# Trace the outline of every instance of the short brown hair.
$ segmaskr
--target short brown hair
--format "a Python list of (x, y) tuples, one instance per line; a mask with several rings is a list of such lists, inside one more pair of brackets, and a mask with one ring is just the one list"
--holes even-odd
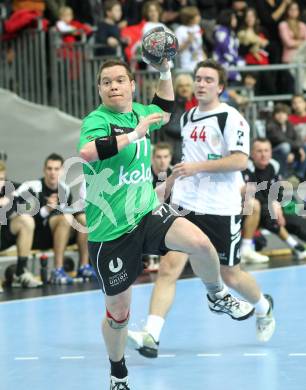
[(197, 71), (201, 68), (211, 68), (216, 70), (218, 74), (219, 78), (219, 85), (223, 85), (225, 90), (227, 83), (227, 73), (224, 67), (216, 61), (213, 59), (207, 59), (207, 60), (199, 62), (196, 66), (194, 72), (194, 76), (196, 75)]
[(0, 160), (0, 172), (2, 172), (6, 171), (6, 166), (4, 162)]
[(116, 0), (107, 0), (106, 2), (105, 0), (104, 9), (105, 13), (106, 13), (112, 10), (113, 7), (117, 5), (121, 6), (121, 5), (120, 1)]
[(188, 6), (181, 9), (179, 16), (180, 14), (180, 20), (183, 25), (189, 25), (196, 16), (200, 15), (200, 13), (199, 9), (195, 6)]
[(162, 13), (162, 9), (160, 5), (157, 1), (147, 1), (143, 6), (142, 11), (142, 15), (144, 19), (148, 20), (148, 12), (151, 5), (155, 6), (159, 14), (159, 18), (160, 17)]
[(273, 112), (273, 116), (274, 115), (278, 113), (281, 113), (282, 112), (287, 114), (288, 116), (290, 113), (290, 109), (288, 105), (281, 103), (277, 103), (274, 108)]
[(172, 145), (168, 144), (170, 143), (162, 142), (158, 142), (158, 143), (154, 145), (153, 154), (154, 157), (156, 153), (159, 150), (169, 150), (170, 154), (173, 155), (173, 150)]
[(109, 68), (115, 66), (123, 66), (126, 70), (128, 76), (130, 80), (130, 81), (134, 80), (134, 77), (132, 72), (128, 64), (121, 60), (117, 59), (113, 59), (104, 62), (101, 64), (99, 70), (97, 74), (97, 80), (98, 84), (100, 84), (101, 78), (101, 74), (104, 69)]

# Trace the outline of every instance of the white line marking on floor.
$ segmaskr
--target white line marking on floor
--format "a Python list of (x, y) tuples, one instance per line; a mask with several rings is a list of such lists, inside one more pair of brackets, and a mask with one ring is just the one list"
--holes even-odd
[(38, 357), (15, 357), (14, 360), (19, 361), (35, 360), (37, 360), (40, 358)]
[(78, 360), (85, 359), (85, 357), (83, 356), (61, 356), (60, 359), (63, 360)]
[(289, 353), (288, 356), (293, 357), (306, 357), (306, 353)]
[(243, 356), (248, 357), (262, 357), (267, 356), (267, 353), (244, 353)]
[(158, 356), (161, 358), (173, 358), (177, 356), (174, 354), (159, 354)]
[(223, 355), (219, 353), (201, 353), (196, 355), (198, 356), (196, 357), (219, 357)]

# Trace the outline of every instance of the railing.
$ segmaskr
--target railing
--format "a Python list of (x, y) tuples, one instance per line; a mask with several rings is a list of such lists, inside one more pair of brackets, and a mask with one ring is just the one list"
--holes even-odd
[[(72, 44), (63, 44), (61, 35), (52, 28), (47, 36), (40, 26), (35, 30), (25, 30), (16, 39), (4, 42), (0, 40), (0, 87), (12, 90), (22, 97), (36, 103), (52, 105), (74, 116), (81, 118), (100, 103), (97, 87), (96, 77), (100, 64), (108, 58), (96, 55), (97, 49), (103, 45), (95, 45), (87, 41), (84, 35), (81, 40)], [(306, 68), (306, 63), (297, 63), (288, 65), (248, 66), (236, 68), (242, 73), (247, 72), (259, 72), (290, 71), (294, 74), (295, 84), (295, 93), (303, 92), (302, 81)], [(145, 104), (150, 103), (158, 77), (157, 72), (135, 71), (136, 87), (135, 99)], [(248, 90), (248, 96), (250, 103), (244, 112), (253, 127), (258, 119), (258, 109), (260, 105), (272, 101), (283, 101), (291, 99), (291, 95), (285, 94), (262, 96), (254, 96), (253, 90)], [(182, 73), (181, 69), (174, 69), (175, 74)], [(47, 51), (47, 37), (49, 38), (49, 46)]]
[(4, 41), (0, 41), (0, 87), (13, 91), (23, 98), (32, 102), (45, 105), (48, 104), (47, 83), (48, 79), (47, 66), (46, 39), (46, 33), (42, 30), (42, 26), (39, 22), (37, 29), (28, 29), (14, 39)]

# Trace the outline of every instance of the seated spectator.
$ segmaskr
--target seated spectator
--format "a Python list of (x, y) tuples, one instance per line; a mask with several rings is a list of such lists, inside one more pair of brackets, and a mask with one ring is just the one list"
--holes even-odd
[(17, 183), (10, 182), (9, 186), (5, 185), (6, 177), (6, 167), (4, 163), (0, 161), (0, 243), (0, 251), (7, 249), (11, 246), (16, 245), (17, 249), (17, 262), (15, 274), (13, 276), (12, 287), (36, 288), (42, 285), (27, 269), (27, 264), (30, 253), (32, 247), (34, 231), (34, 220), (30, 215), (26, 214), (17, 215), (17, 204), (14, 195), (15, 188), (18, 187)]
[(101, 56), (120, 56), (122, 53), (122, 46), (123, 42), (120, 36), (120, 32), (119, 23), (122, 17), (122, 7), (120, 2), (116, 0), (107, 0), (104, 5), (105, 16), (104, 20), (100, 21), (97, 26), (97, 30), (95, 34), (95, 43), (99, 44), (104, 46), (96, 49), (96, 55)]
[(83, 33), (89, 35), (93, 32), (91, 27), (76, 20), (74, 20), (74, 14), (72, 8), (65, 6), (59, 9), (59, 19), (56, 23), (56, 27), (59, 32), (63, 34), (63, 42), (68, 43), (72, 43), (76, 42), (79, 36)]
[(297, 259), (301, 260), (306, 258), (306, 252), (303, 245), (299, 243), (290, 235), (285, 227), (286, 221), (280, 204), (278, 199), (269, 199), (269, 192), (272, 185), (280, 180), (279, 171), (279, 166), (276, 161), (271, 160), (272, 156), (272, 150), (270, 140), (263, 138), (258, 138), (253, 141), (251, 151), (251, 159), (249, 162), (248, 169), (243, 172), (244, 182), (258, 184), (263, 182), (267, 183), (266, 189), (257, 191), (255, 194), (255, 199), (257, 199), (260, 205), (260, 217), (258, 222), (258, 226), (253, 225), (254, 232), (259, 227), (264, 228), (278, 235), (292, 250)]
[[(38, 200), (38, 212), (34, 215), (35, 223), (35, 228), (33, 248), (46, 250), (53, 247), (55, 268), (51, 274), (51, 284), (69, 284), (73, 283), (73, 279), (65, 273), (63, 266), (64, 258), (64, 253), (70, 237), (73, 218), (72, 210), (69, 209), (72, 199), (70, 188), (65, 184), (59, 181), (63, 163), (63, 157), (53, 153), (46, 158), (44, 165), (44, 177), (40, 179), (26, 182), (21, 185), (16, 192), (18, 196), (24, 196), (25, 192), (28, 192)], [(93, 273), (92, 267), (88, 264), (87, 241), (85, 238), (85, 233), (77, 232), (77, 243), (79, 246), (80, 259), (81, 267), (86, 268), (86, 274)], [(78, 213), (74, 216), (81, 225), (85, 225), (84, 213)], [(84, 272), (81, 268), (77, 273), (81, 274)], [(65, 203), (63, 200), (64, 195)]]
[[(280, 166), (280, 173), (284, 178), (288, 177), (288, 170), (290, 164), (294, 169), (294, 173), (300, 180), (304, 181), (306, 167), (304, 146), (302, 141), (295, 130), (292, 124), (288, 120), (288, 116), (290, 111), (288, 106), (284, 104), (276, 104), (273, 111), (272, 121), (268, 122), (266, 134), (272, 145), (273, 149), (273, 158), (279, 162)], [(296, 167), (292, 166), (296, 162)]]
[(190, 74), (182, 74), (184, 73), (178, 75), (175, 79), (174, 83), (175, 101), (175, 111), (171, 114), (170, 121), (165, 125), (161, 129), (162, 139), (173, 147), (172, 165), (181, 162), (182, 154), (182, 142), (180, 126), (180, 120), (185, 111), (189, 110), (197, 105), (197, 101), (193, 93), (193, 80)]
[[(246, 65), (244, 61), (239, 55), (239, 40), (236, 34), (237, 23), (237, 19), (234, 11), (229, 9), (224, 9), (219, 15), (217, 19), (217, 25), (214, 32), (214, 44), (213, 57), (226, 68), (233, 66), (241, 66)], [(236, 71), (228, 71), (228, 78), (229, 84), (234, 83), (240, 82), (242, 79), (240, 73)]]
[(291, 101), (291, 105), (293, 113), (288, 116), (288, 119), (290, 123), (292, 123), (299, 136), (304, 144), (306, 144), (306, 101), (303, 95), (294, 95)]
[(203, 33), (200, 25), (201, 19), (200, 11), (197, 7), (192, 6), (183, 8), (180, 12), (180, 17), (181, 25), (176, 29), (175, 33), (177, 37), (179, 44), (179, 48), (178, 57), (179, 67), (184, 71), (188, 71), (193, 72), (197, 63), (206, 59), (206, 55), (204, 52), (202, 35)]

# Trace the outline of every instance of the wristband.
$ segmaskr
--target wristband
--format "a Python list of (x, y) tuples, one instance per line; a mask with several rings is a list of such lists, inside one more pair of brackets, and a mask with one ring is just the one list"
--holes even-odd
[(138, 134), (135, 130), (127, 134), (128, 140), (129, 138), (129, 143), (131, 143), (139, 139), (139, 135)]
[(169, 69), (165, 72), (160, 72), (160, 80), (170, 80), (172, 76), (171, 73), (170, 69)]

